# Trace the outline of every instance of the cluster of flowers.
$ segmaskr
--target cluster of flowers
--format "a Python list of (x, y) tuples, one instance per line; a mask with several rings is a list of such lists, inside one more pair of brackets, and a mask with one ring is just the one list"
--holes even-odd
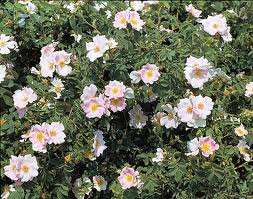
[(85, 113), (88, 118), (94, 118), (96, 117), (101, 118), (104, 114), (108, 116), (110, 115), (110, 110), (113, 112), (121, 111), (125, 109), (126, 105), (126, 98), (133, 98), (134, 96), (133, 90), (130, 88), (126, 88), (126, 86), (121, 82), (114, 80), (115, 81), (110, 81), (108, 85), (105, 86), (105, 90), (103, 94), (101, 94), (97, 97), (96, 98), (97, 88), (95, 85), (91, 84), (90, 86), (86, 86), (83, 90), (83, 94), (81, 95), (81, 99), (83, 102), (82, 107)]
[[(149, 5), (156, 4), (160, 2), (158, 1), (130, 1), (130, 7), (135, 11), (145, 11), (149, 10)], [(125, 1), (125, 3), (129, 4), (129, 1)]]
[(40, 59), (41, 75), (44, 77), (53, 77), (54, 72), (55, 72), (61, 76), (66, 76), (72, 72), (72, 68), (73, 67), (69, 66), (71, 53), (67, 53), (67, 52), (63, 50), (59, 51), (55, 51), (55, 48), (57, 44), (57, 42), (53, 43), (52, 43), (45, 46), (41, 49), (41, 55)]
[(23, 156), (19, 155), (18, 157), (16, 156), (11, 156), (10, 163), (10, 164), (4, 167), (4, 174), (12, 180), (17, 181), (26, 182), (31, 180), (38, 175), (38, 164), (36, 158), (31, 156), (32, 155), (27, 155)]
[[(228, 42), (232, 41), (232, 37), (230, 33), (230, 28), (227, 24), (226, 18), (221, 14), (213, 16), (208, 16), (207, 19), (199, 19), (198, 22), (200, 22), (203, 26), (204, 31), (208, 33), (213, 36), (216, 35), (217, 35), (221, 36), (224, 41), (224, 42)], [(193, 16), (197, 18), (199, 18), (202, 11), (195, 8), (194, 7), (191, 3), (190, 5), (186, 6), (185, 7), (186, 11), (190, 13)]]
[(186, 66), (184, 72), (189, 84), (194, 88), (199, 88), (201, 89), (203, 87), (204, 83), (208, 82), (208, 81), (212, 76), (210, 73), (210, 69), (211, 69), (210, 65), (208, 62), (208, 60), (203, 57), (199, 58), (198, 58), (191, 56), (188, 59), (187, 57)]
[(116, 47), (118, 43), (112, 38), (111, 38), (108, 40), (103, 34), (102, 36), (96, 35), (97, 36), (93, 37), (93, 42), (90, 42), (86, 43), (86, 47), (87, 51), (88, 51), (87, 56), (91, 62), (95, 61), (97, 58), (102, 57), (105, 52), (109, 49), (112, 49)]
[(248, 136), (248, 132), (245, 128), (243, 124), (240, 125), (240, 126), (234, 129), (235, 134), (240, 137), (243, 138), (242, 140), (239, 140), (239, 142), (237, 146), (240, 152), (240, 154), (244, 156), (244, 160), (246, 161), (250, 161), (250, 156), (247, 152), (246, 150), (250, 148), (244, 140), (243, 140), (247, 134)]
[(251, 82), (247, 84), (246, 87), (245, 95), (246, 97), (250, 97), (253, 96), (253, 82)]
[(93, 161), (94, 160), (98, 157), (103, 154), (103, 151), (108, 147), (105, 144), (103, 133), (102, 131), (98, 130), (94, 132), (94, 141), (92, 146), (93, 148), (92, 150), (88, 151), (85, 153), (85, 157)]
[(167, 128), (177, 128), (181, 121), (182, 122), (187, 123), (188, 126), (196, 128), (201, 127), (205, 127), (206, 125), (206, 120), (207, 116), (211, 114), (211, 111), (213, 108), (214, 103), (213, 103), (211, 98), (206, 96), (207, 97), (203, 97), (200, 95), (196, 96), (191, 96), (188, 98), (181, 99), (177, 106), (173, 108), (170, 104), (162, 105), (161, 108), (167, 113), (163, 112), (158, 112), (154, 117), (154, 122), (166, 127)]
[(4, 35), (6, 34), (1, 34), (0, 37), (0, 54), (8, 54), (10, 53), (10, 49), (18, 50), (17, 49), (18, 45), (17, 44), (13, 39), (15, 38), (8, 36)]
[(31, 88), (24, 87), (22, 90), (16, 90), (13, 95), (14, 106), (16, 107), (19, 118), (22, 118), (28, 110), (27, 106), (28, 104), (33, 102), (37, 100), (37, 96)]
[(138, 31), (139, 31), (144, 27), (142, 27), (145, 23), (144, 21), (140, 19), (140, 15), (135, 11), (130, 11), (128, 8), (127, 10), (121, 11), (117, 13), (116, 12), (115, 18), (113, 24), (115, 28), (117, 28), (121, 29), (126, 28), (129, 22), (132, 27), (132, 28)]
[(65, 140), (64, 140), (66, 136), (64, 132), (64, 126), (62, 123), (58, 122), (53, 122), (50, 124), (46, 123), (42, 123), (42, 125), (38, 125), (38, 124), (32, 126), (30, 130), (25, 134), (21, 136), (24, 139), (20, 140), (22, 142), (28, 139), (32, 142), (32, 149), (35, 151), (43, 152), (43, 153), (47, 152), (47, 144), (53, 144), (51, 143), (57, 144), (61, 144), (65, 142)]
[(143, 65), (141, 70), (137, 71), (132, 71), (130, 74), (131, 82), (137, 84), (135, 83), (139, 83), (141, 80), (146, 84), (152, 84), (159, 79), (160, 76), (159, 69), (155, 64), (146, 64), (144, 65)]
[(201, 152), (203, 156), (208, 157), (214, 153), (214, 151), (218, 150), (219, 149), (219, 145), (209, 136), (205, 137), (195, 138), (188, 142), (187, 145), (189, 151), (190, 152), (185, 154), (188, 156), (192, 155), (195, 156), (199, 153), (199, 151)]

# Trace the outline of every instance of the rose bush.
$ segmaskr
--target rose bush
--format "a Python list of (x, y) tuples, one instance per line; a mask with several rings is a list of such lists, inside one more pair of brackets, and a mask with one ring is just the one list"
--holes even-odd
[(92, 1), (25, 1), (7, 1), (0, 4), (0, 31), (1, 149), (1, 188), (2, 198), (22, 199), (49, 198), (198, 198), (253, 198), (253, 155), (252, 151), (253, 139), (253, 40), (252, 17), (253, 3), (237, 1), (204, 2), (136, 1), (127, 2), (119, 1), (98, 2)]

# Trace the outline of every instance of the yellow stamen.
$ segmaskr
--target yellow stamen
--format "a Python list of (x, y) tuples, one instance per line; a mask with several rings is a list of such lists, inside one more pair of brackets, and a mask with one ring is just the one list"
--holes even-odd
[(114, 95), (118, 93), (119, 92), (119, 88), (116, 86), (112, 88), (112, 92)]
[(204, 104), (203, 103), (199, 103), (197, 106), (197, 108), (203, 110), (204, 108)]
[(154, 73), (152, 70), (148, 70), (146, 73), (147, 77), (149, 78), (153, 77)]
[(202, 74), (201, 70), (197, 70), (194, 72), (194, 76), (199, 79), (200, 79)]
[(8, 191), (10, 190), (8, 185), (4, 185), (3, 190), (4, 193), (10, 192)]
[(49, 69), (52, 70), (53, 70), (54, 66), (53, 62), (52, 64), (51, 62), (48, 66)]
[(58, 64), (61, 68), (65, 66), (65, 61), (64, 60), (60, 60), (58, 63)]
[(97, 178), (96, 181), (99, 187), (103, 186), (104, 184), (104, 180), (100, 178)]
[(192, 106), (188, 106), (186, 112), (188, 113), (192, 113), (193, 111)]
[(0, 126), (1, 126), (5, 124), (7, 120), (4, 119), (0, 119)]
[(220, 28), (220, 24), (215, 23), (211, 26), (215, 29), (219, 29)]
[(50, 132), (50, 136), (53, 137), (57, 135), (56, 131), (55, 130), (51, 130)]
[(125, 177), (125, 178), (128, 182), (132, 182), (133, 178), (134, 177), (130, 174), (127, 174)]
[(24, 164), (21, 169), (22, 169), (23, 172), (26, 173), (29, 171), (29, 166), (25, 164)]
[(37, 140), (40, 142), (43, 140), (44, 136), (43, 132), (38, 132), (37, 135)]
[(243, 129), (239, 128), (236, 129), (238, 135), (241, 136), (242, 136), (246, 133), (245, 132)]
[(67, 162), (71, 161), (71, 155), (69, 154), (64, 157), (65, 162)]
[(62, 87), (60, 85), (56, 85), (55, 87), (55, 91), (56, 93), (60, 93), (62, 91)]
[(94, 112), (98, 110), (98, 104), (92, 104), (90, 107), (91, 111)]
[(138, 23), (137, 19), (133, 18), (130, 20), (131, 25), (137, 25)]
[(110, 100), (112, 105), (115, 106), (119, 106), (120, 104), (120, 99), (115, 99), (113, 98)]
[(95, 48), (95, 52), (100, 52), (101, 50), (99, 46), (96, 46)]
[(203, 143), (201, 146), (202, 151), (207, 152), (205, 153), (209, 152), (211, 147), (209, 143)]
[(5, 47), (7, 43), (6, 41), (0, 39), (0, 48)]
[(169, 112), (168, 115), (168, 119), (171, 120), (175, 117), (174, 116), (172, 112)]
[(126, 23), (126, 19), (125, 18), (121, 18), (119, 21), (119, 22), (121, 25), (125, 25)]
[(22, 101), (26, 102), (26, 100), (27, 102), (29, 98), (27, 96), (23, 98)]

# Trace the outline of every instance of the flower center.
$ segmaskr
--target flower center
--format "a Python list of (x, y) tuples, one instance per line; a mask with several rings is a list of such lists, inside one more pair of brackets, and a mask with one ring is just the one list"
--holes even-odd
[(64, 67), (65, 66), (65, 62), (62, 58), (58, 63), (58, 64), (60, 67)]
[(246, 153), (245, 147), (243, 146), (241, 146), (240, 149), (240, 153), (243, 155), (247, 154)]
[(132, 182), (133, 178), (134, 177), (130, 174), (127, 174), (125, 178), (127, 180), (125, 181)]
[(125, 18), (121, 18), (119, 21), (119, 22), (121, 25), (125, 25), (126, 23), (126, 19)]
[(56, 130), (51, 130), (50, 133), (51, 138), (52, 137), (56, 136), (57, 132), (56, 134)]
[(137, 19), (133, 18), (130, 20), (131, 25), (137, 25), (138, 21), (137, 23)]
[(220, 28), (220, 24), (216, 23), (215, 23), (211, 26), (215, 29), (219, 29)]
[(2, 48), (6, 46), (7, 42), (3, 40), (0, 39), (0, 48)]
[(120, 104), (120, 99), (116, 99), (112, 98), (111, 100), (111, 104), (114, 106), (119, 106)]
[(12, 165), (12, 169), (15, 173), (16, 172), (17, 168), (15, 164)]
[(29, 166), (25, 164), (22, 166), (22, 170), (25, 174), (26, 173), (29, 171)]
[(52, 69), (53, 71), (54, 65), (53, 63), (49, 63), (48, 67), (51, 71)]
[(208, 152), (209, 152), (211, 147), (209, 143), (203, 143), (201, 146), (201, 150), (207, 153)]
[(201, 70), (196, 70), (194, 73), (194, 77), (200, 79), (202, 75), (202, 74)]
[(101, 50), (99, 46), (96, 46), (95, 48), (95, 52), (100, 52)]
[(8, 185), (5, 185), (3, 188), (3, 192), (6, 193), (10, 191), (8, 190), (10, 190)]
[(90, 107), (91, 111), (94, 112), (98, 110), (98, 104), (92, 104)]
[(188, 113), (192, 113), (193, 111), (192, 106), (188, 106), (186, 112)]
[(99, 187), (103, 186), (104, 184), (104, 180), (100, 178), (97, 178), (96, 181)]
[(27, 96), (23, 98), (22, 101), (24, 102), (28, 101), (28, 96)]
[(153, 77), (154, 73), (152, 70), (148, 70), (146, 73), (147, 77), (149, 78)]
[(7, 120), (4, 119), (0, 119), (0, 126), (1, 126), (5, 124)]
[(243, 129), (239, 128), (237, 130), (238, 135), (243, 136), (245, 132), (244, 131)]
[(37, 135), (37, 139), (39, 142), (43, 142), (42, 141), (44, 137), (43, 132), (38, 132)]
[(119, 92), (119, 88), (116, 86), (112, 88), (112, 92), (114, 95), (118, 93)]
[(203, 103), (199, 103), (197, 106), (198, 109), (203, 110), (204, 108), (204, 104)]
[(62, 90), (61, 86), (60, 85), (56, 85), (55, 87), (55, 91), (56, 93), (60, 93)]
[(169, 112), (168, 115), (168, 119), (170, 120), (174, 119), (174, 116), (172, 112)]

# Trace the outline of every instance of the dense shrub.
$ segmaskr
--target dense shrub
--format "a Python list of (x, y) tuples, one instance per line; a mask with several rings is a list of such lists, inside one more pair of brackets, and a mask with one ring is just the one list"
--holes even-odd
[[(1, 77), (5, 79), (0, 83), (1, 97), (1, 186), (5, 196), (9, 190), (8, 185), (15, 186), (9, 191), (11, 199), (32, 198), (157, 198), (253, 198), (253, 166), (252, 162), (253, 126), (253, 81), (253, 3), (249, 1), (202, 1), (192, 2), (194, 7), (202, 11), (199, 18), (197, 12), (187, 12), (185, 7), (191, 2), (164, 1), (149, 3), (131, 3), (132, 7), (141, 9), (136, 12), (127, 10), (130, 6), (130, 2), (114, 1), (103, 2), (37, 1), (33, 0), (33, 4), (26, 2), (0, 1), (0, 49)], [(217, 27), (205, 28), (206, 19), (220, 14)], [(10, 36), (7, 50), (4, 36)], [(209, 31), (220, 28), (224, 30), (213, 34)], [(17, 167), (8, 167), (10, 158)], [(127, 17), (125, 21), (120, 21), (123, 14)], [(51, 66), (43, 70), (44, 65)], [(229, 26), (232, 40), (229, 36)]]

